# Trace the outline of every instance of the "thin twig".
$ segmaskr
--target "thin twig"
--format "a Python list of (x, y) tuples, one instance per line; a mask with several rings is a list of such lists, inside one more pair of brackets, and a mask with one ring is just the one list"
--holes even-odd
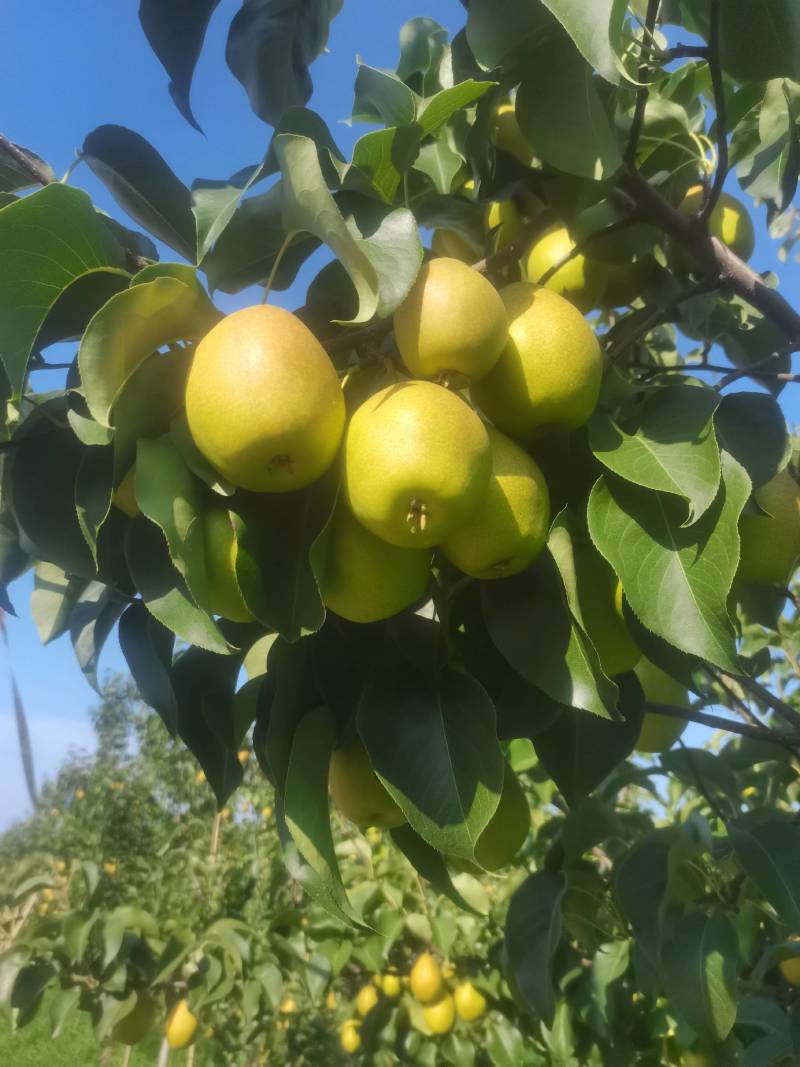
[(657, 57), (660, 63), (667, 64), (678, 59), (687, 58), (708, 59), (710, 49), (706, 46), (679, 43), (672, 48), (659, 53)]
[[(663, 371), (668, 373), (681, 372), (693, 373), (702, 372), (731, 375), (731, 368), (710, 363), (688, 364), (683, 364), (676, 366), (656, 366), (649, 364), (631, 362), (623, 365), (631, 368), (659, 372)], [(789, 383), (800, 382), (800, 374), (751, 370), (736, 371), (736, 378), (743, 377), (751, 377), (759, 379), (781, 381)]]
[(43, 186), (50, 184), (54, 180), (42, 170), (37, 163), (13, 142), (0, 132), (0, 147), (17, 162), (20, 167), (32, 178), (34, 182)]
[[(758, 701), (772, 711), (796, 732), (800, 731), (800, 712), (771, 692), (757, 681), (749, 676), (743, 675), (734, 679)], [(796, 740), (800, 741), (800, 734)]]
[(642, 40), (638, 73), (639, 88), (637, 92), (634, 114), (625, 154), (625, 162), (630, 167), (635, 167), (638, 145), (644, 122), (646, 107), (649, 96), (650, 87), (648, 79), (653, 37), (655, 29), (660, 0), (648, 0), (648, 4), (645, 21), (645, 31)]
[(608, 362), (612, 366), (624, 352), (644, 338), (652, 329), (670, 320), (671, 315), (681, 303), (695, 296), (714, 291), (720, 287), (719, 282), (714, 279), (694, 282), (675, 293), (665, 302), (653, 308), (650, 314), (643, 319), (633, 336), (624, 338), (617, 343), (612, 343), (608, 351)]
[(728, 169), (727, 114), (725, 91), (721, 66), (720, 41), (721, 0), (710, 0), (710, 22), (708, 56), (708, 62), (713, 86), (716, 121), (718, 159), (713, 184), (705, 192), (703, 204), (697, 219), (701, 224), (706, 225), (721, 196)]
[(647, 702), (645, 706), (646, 711), (667, 716), (673, 718), (694, 722), (710, 728), (725, 731), (754, 739), (781, 745), (791, 748), (793, 744), (793, 738), (767, 727), (755, 727), (751, 725), (693, 709), (689, 709), (667, 704), (652, 702)]
[(594, 232), (575, 244), (563, 259), (549, 267), (535, 282), (544, 287), (560, 269), (576, 257), (586, 252), (595, 241), (613, 233), (629, 228), (638, 220), (630, 217), (628, 218), (620, 219), (599, 230)]

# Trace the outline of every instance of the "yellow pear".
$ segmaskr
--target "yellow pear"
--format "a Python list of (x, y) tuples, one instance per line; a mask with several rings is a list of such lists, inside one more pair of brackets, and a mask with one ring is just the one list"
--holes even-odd
[(610, 677), (633, 669), (641, 658), (641, 652), (631, 637), (622, 612), (622, 588), (612, 569), (591, 545), (576, 542), (574, 548), (578, 575), (577, 592), (580, 611), (585, 629), (598, 654), (604, 673)]
[(438, 963), (430, 953), (424, 951), (416, 960), (409, 974), (409, 987), (413, 996), (421, 1003), (428, 1003), (436, 999), (442, 991), (443, 987), (442, 973)]
[(531, 824), (530, 808), (527, 799), (517, 776), (510, 766), (506, 763), (500, 800), (497, 809), (479, 838), (475, 848), (475, 860), (485, 870), (494, 871), (509, 864), (522, 846), (528, 834)]
[(448, 1033), (453, 1027), (455, 1020), (455, 1006), (453, 998), (450, 994), (446, 994), (436, 1002), (425, 1006), (423, 1010), (423, 1017), (426, 1024), (432, 1033), (436, 1035), (442, 1035)]
[[(642, 658), (635, 668), (635, 672), (642, 686), (646, 700), (650, 702), (667, 704), (685, 708), (689, 707), (690, 697), (686, 688), (647, 659)], [(636, 746), (637, 751), (645, 753), (655, 753), (667, 751), (675, 743), (687, 727), (687, 721), (646, 711)]]
[(168, 1045), (172, 1049), (181, 1049), (187, 1047), (193, 1040), (198, 1024), (198, 1018), (189, 1010), (187, 999), (181, 999), (174, 1006), (170, 1012), (166, 1023), (165, 1034)]
[(329, 770), (329, 788), (331, 799), (338, 810), (347, 818), (361, 828), (375, 826), (389, 829), (403, 825), (406, 820), (401, 810), (384, 787), (375, 773), (363, 743), (357, 737), (332, 752)]
[[(709, 222), (710, 233), (729, 247), (737, 256), (746, 261), (750, 259), (755, 247), (755, 232), (751, 217), (744, 204), (727, 192), (723, 192), (713, 210)], [(700, 211), (703, 199), (703, 185), (696, 185), (690, 188), (679, 208), (682, 215), (693, 215)]]
[(482, 579), (506, 577), (518, 573), (528, 567), (541, 551), (547, 540), (550, 521), (549, 493), (543, 475), (536, 464), (520, 447), (492, 426), (488, 431), (492, 455), (492, 472), (487, 490), (479, 507), (441, 547), (442, 553), (464, 573)]
[(800, 552), (800, 488), (788, 469), (784, 469), (754, 493), (755, 501), (764, 514), (743, 514), (739, 523), (741, 546), (737, 577), (743, 581), (759, 585), (775, 585), (786, 586), (791, 578)]
[(439, 257), (424, 263), (408, 296), (394, 313), (394, 330), (396, 343), (404, 363), (412, 375), (421, 378), (435, 378), (443, 374), (457, 373), (473, 379), (482, 377), (491, 370), (506, 342), (508, 333), (505, 311), (498, 292), (485, 277), (458, 259)]
[(487, 230), (491, 233), (490, 242), (492, 251), (498, 251), (510, 243), (518, 234), (522, 226), (522, 219), (514, 201), (510, 200), (494, 201), (487, 206), (485, 214), (485, 223)]
[(487, 1002), (485, 998), (470, 981), (466, 981), (457, 986), (453, 994), (456, 1012), (461, 1019), (467, 1022), (473, 1021), (480, 1017), (486, 1010)]
[[(547, 288), (566, 298), (584, 314), (601, 305), (605, 275), (609, 267), (600, 265), (583, 254), (578, 254), (568, 260), (544, 283)], [(522, 263), (523, 277), (529, 282), (538, 284), (549, 270), (565, 260), (576, 245), (565, 227), (557, 227), (550, 230), (533, 244)]]
[(464, 400), (440, 385), (428, 382), (405, 382), (385, 388), (368, 399), (353, 415), (345, 436), (343, 486), (346, 501), (358, 520), (375, 534), (398, 547), (423, 548), (440, 544), (480, 506), (491, 475), (491, 454), (486, 426)]
[(212, 613), (237, 622), (251, 621), (254, 617), (247, 607), (238, 586), (235, 568), (238, 548), (229, 513), (221, 507), (210, 507), (203, 516), (203, 527), (205, 543), (205, 554), (209, 607)]
[(135, 494), (135, 464), (128, 469), (128, 470), (112, 495), (112, 503), (124, 513), (133, 519), (141, 512)]
[(314, 482), (330, 467), (339, 449), (345, 422), (344, 400), (337, 373), (328, 356), (310, 330), (293, 314), (276, 306), (260, 305), (233, 312), (216, 325), (197, 346), (189, 374), (186, 392), (186, 415), (194, 443), (217, 471), (233, 485), (249, 490), (280, 492), (298, 490)]
[(134, 1045), (146, 1037), (155, 1023), (158, 1011), (158, 1004), (146, 994), (139, 992), (133, 1009), (113, 1026), (111, 1033), (113, 1041), (130, 1046)]
[(356, 1009), (359, 1015), (363, 1017), (367, 1015), (378, 1002), (379, 996), (374, 984), (369, 984), (362, 987), (359, 991), (356, 997)]
[(519, 440), (530, 441), (548, 430), (576, 428), (586, 422), (595, 408), (599, 394), (603, 368), (601, 348), (590, 326), (569, 302), (549, 289), (518, 281), (500, 291), (509, 317), (509, 340), (494, 368), (486, 378), (472, 385), (471, 391), (474, 401), (500, 430)]
[(400, 996), (402, 989), (402, 982), (400, 977), (395, 974), (388, 974), (383, 976), (381, 986), (384, 993), (387, 997), (394, 999)]
[(481, 258), (481, 250), (476, 248), (465, 238), (455, 231), (446, 229), (435, 229), (430, 247), (437, 257), (445, 257), (461, 261), (466, 264), (472, 264)]
[(500, 105), (496, 110), (490, 136), (493, 143), (499, 148), (512, 154), (525, 166), (530, 165), (534, 155), (532, 147), (520, 127), (516, 114), (515, 105), (509, 102)]
[[(800, 985), (800, 954), (780, 961), (779, 966), (781, 972), (783, 976), (789, 984), (796, 987)], [(800, 941), (800, 936), (794, 935), (788, 939), (794, 943)]]
[(324, 558), (318, 578), (324, 606), (351, 622), (367, 623), (389, 618), (408, 607), (424, 595), (430, 580), (431, 553), (429, 549), (400, 548), (383, 540), (364, 527), (343, 504), (339, 503), (331, 520), (324, 548)]
[(343, 1050), (348, 1053), (355, 1053), (359, 1048), (361, 1044), (361, 1039), (357, 1029), (360, 1027), (360, 1020), (351, 1019), (345, 1021), (340, 1028), (340, 1044)]

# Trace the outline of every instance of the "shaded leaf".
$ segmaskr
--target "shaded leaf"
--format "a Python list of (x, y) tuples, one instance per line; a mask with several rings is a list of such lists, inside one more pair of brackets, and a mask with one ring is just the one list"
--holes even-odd
[(745, 469), (751, 481), (754, 490), (767, 483), (786, 462), (789, 441), (785, 418), (777, 401), (772, 397), (763, 393), (736, 392), (724, 396), (715, 416), (716, 431), (719, 442)]
[(174, 634), (151, 615), (140, 600), (130, 605), (121, 617), (118, 630), (120, 646), (132, 676), (143, 701), (156, 710), (171, 734), (176, 735), (178, 723), (178, 708), (170, 676), (174, 643)]
[(466, 911), (478, 913), (460, 893), (451, 879), (444, 856), (425, 841), (411, 826), (407, 824), (391, 831), (392, 840), (403, 853), (418, 873), (429, 882), (435, 891), (445, 896), (458, 907)]
[[(13, 193), (28, 188), (39, 183), (14, 155), (0, 144), (0, 193)], [(46, 179), (54, 182), (55, 176), (52, 167), (31, 150), (14, 143), (15, 148), (34, 164)]]
[(775, 909), (783, 922), (793, 930), (800, 930), (800, 828), (777, 813), (769, 814), (755, 813), (728, 825), (730, 841), (744, 870)]
[(671, 928), (669, 938), (665, 940), (662, 950), (665, 988), (674, 1009), (701, 1037), (709, 1040), (722, 1041), (731, 1030), (736, 1019), (737, 1003), (736, 982), (738, 947), (735, 929), (729, 920), (722, 914), (707, 915), (695, 913), (680, 918)]
[(561, 937), (562, 927), (561, 903), (566, 887), (564, 876), (547, 871), (540, 871), (529, 876), (511, 897), (505, 928), (505, 955), (515, 984), (529, 1010), (539, 1015), (547, 1025), (552, 1025), (555, 1011), (556, 999), (552, 969), (553, 959)]
[(409, 126), (414, 122), (416, 111), (415, 93), (396, 75), (359, 62), (355, 83), (355, 98), (352, 111), (352, 120), (360, 122), (379, 123), (387, 127)]

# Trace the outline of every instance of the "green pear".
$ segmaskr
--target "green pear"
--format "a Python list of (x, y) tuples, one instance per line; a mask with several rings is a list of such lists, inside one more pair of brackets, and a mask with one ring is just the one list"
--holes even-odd
[[(752, 220), (746, 207), (737, 198), (723, 191), (712, 212), (709, 221), (710, 232), (744, 261), (748, 261), (752, 256), (755, 246), (755, 232)], [(679, 208), (680, 213), (687, 216), (695, 215), (701, 209), (704, 191), (702, 185), (695, 185), (689, 189)], [(683, 262), (687, 257), (679, 252), (679, 259)]]
[(788, 469), (784, 469), (754, 493), (756, 503), (766, 514), (743, 514), (739, 523), (741, 546), (737, 577), (742, 581), (758, 585), (777, 585), (785, 587), (791, 579), (800, 551), (800, 488)]
[(486, 870), (494, 871), (509, 864), (520, 849), (525, 841), (531, 826), (531, 815), (527, 798), (517, 776), (507, 763), (504, 769), (503, 785), (497, 809), (478, 839), (475, 849), (475, 857), (478, 864)]
[(402, 812), (376, 775), (366, 749), (357, 737), (332, 752), (329, 768), (329, 792), (334, 805), (343, 815), (362, 828), (373, 826), (384, 828), (396, 828), (407, 822)]
[(590, 259), (585, 254), (578, 254), (567, 260), (576, 244), (565, 227), (557, 227), (548, 231), (532, 245), (522, 263), (523, 277), (527, 281), (537, 285), (549, 270), (563, 263), (544, 284), (549, 289), (566, 298), (584, 314), (601, 306), (604, 286), (604, 278), (608, 271), (608, 267)]
[[(685, 708), (689, 707), (690, 697), (686, 688), (647, 659), (642, 658), (636, 666), (635, 671), (648, 702), (667, 704)], [(666, 751), (672, 747), (687, 727), (687, 721), (656, 713), (646, 712), (636, 746), (637, 751), (644, 753), (657, 753)]]
[(576, 428), (586, 422), (595, 408), (599, 394), (603, 366), (600, 346), (590, 326), (569, 302), (551, 290), (518, 281), (500, 291), (509, 319), (509, 340), (494, 368), (485, 378), (473, 384), (471, 390), (474, 401), (499, 429), (516, 439), (529, 442), (548, 430)]
[(498, 251), (513, 241), (519, 233), (523, 223), (519, 210), (513, 200), (491, 201), (485, 210), (485, 225), (490, 234), (490, 245), (493, 252)]
[(325, 543), (323, 562), (318, 577), (324, 605), (348, 621), (366, 623), (389, 618), (411, 605), (425, 594), (430, 578), (431, 550), (399, 548), (382, 540), (359, 523), (346, 506), (339, 502), (331, 520)]
[(499, 106), (496, 110), (490, 136), (493, 143), (499, 148), (513, 155), (525, 166), (529, 166), (534, 158), (534, 153), (530, 143), (522, 131), (516, 115), (516, 109), (513, 103), (507, 102)]
[(534, 461), (514, 442), (493, 427), (488, 430), (492, 459), (492, 474), (482, 503), (469, 519), (459, 527), (441, 547), (442, 553), (464, 573), (482, 579), (506, 577), (520, 572), (530, 565), (546, 544), (550, 520), (549, 494), (543, 475)]
[(424, 264), (408, 296), (394, 314), (395, 339), (403, 362), (414, 377), (434, 379), (444, 374), (459, 373), (471, 379), (480, 378), (491, 370), (507, 340), (508, 330), (504, 306), (496, 289), (484, 276), (456, 258), (438, 257)]
[(400, 547), (424, 548), (443, 543), (480, 505), (489, 484), (492, 461), (487, 429), (479, 417), (459, 396), (432, 382), (405, 382), (387, 387), (366, 400), (354, 414), (347, 429), (344, 448), (343, 489), (347, 503), (358, 520), (380, 538)]
[(228, 511), (218, 507), (211, 507), (204, 514), (203, 521), (208, 597), (209, 607), (212, 613), (237, 622), (252, 621), (254, 617), (243, 600), (236, 578), (236, 560), (238, 548), (232, 523)]
[(598, 654), (604, 672), (609, 678), (633, 669), (641, 658), (641, 652), (631, 637), (622, 612), (622, 587), (612, 569), (591, 544), (576, 542), (574, 548), (577, 577), (577, 594), (583, 625)]
[(466, 264), (472, 264), (481, 258), (481, 251), (476, 248), (456, 231), (445, 229), (435, 229), (430, 247), (437, 257), (443, 257), (458, 260)]

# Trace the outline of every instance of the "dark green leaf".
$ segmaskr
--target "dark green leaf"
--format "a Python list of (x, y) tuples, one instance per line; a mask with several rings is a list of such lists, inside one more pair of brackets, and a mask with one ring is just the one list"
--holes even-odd
[(392, 840), (403, 853), (418, 873), (429, 882), (435, 891), (445, 896), (461, 909), (478, 914), (468, 901), (463, 898), (453, 883), (443, 855), (426, 842), (412, 827), (407, 824), (391, 831)]
[(688, 386), (665, 386), (654, 392), (642, 410), (640, 424), (635, 434), (626, 434), (606, 412), (597, 411), (589, 423), (589, 444), (594, 454), (606, 467), (627, 480), (649, 488), (674, 494), (684, 499), (689, 507), (687, 526), (700, 518), (713, 502), (718, 490), (721, 474), (719, 451), (714, 431), (714, 414), (720, 404), (720, 396), (715, 390)]
[(98, 693), (102, 695), (97, 679), (97, 669), (99, 657), (106, 640), (126, 605), (125, 601), (116, 594), (112, 588), (101, 582), (90, 582), (80, 596), (70, 618), (70, 634), (77, 660), (87, 680)]
[(619, 57), (623, 49), (624, 39), (623, 29), (628, 7), (627, 0), (592, 0), (591, 5), (579, 0), (541, 0), (560, 22), (584, 57), (606, 80), (615, 84), (619, 82), (623, 72)]
[(355, 82), (355, 97), (352, 114), (352, 120), (359, 122), (379, 123), (387, 127), (408, 126), (414, 122), (416, 111), (415, 95), (402, 80), (392, 73), (375, 68), (360, 62)]
[(358, 709), (357, 726), (376, 772), (413, 827), (428, 843), (441, 852), (472, 859), (476, 842), (497, 808), (503, 777), (503, 760), (497, 740), (495, 709), (482, 687), (470, 677), (447, 667), (431, 676), (403, 662), (379, 668), (365, 689)]
[(120, 125), (103, 125), (91, 132), (84, 141), (82, 154), (91, 169), (106, 186), (120, 207), (141, 226), (173, 248), (191, 262), (195, 260), (196, 238), (189, 190), (177, 177), (160, 154), (144, 137)]
[[(15, 156), (2, 146), (0, 146), (0, 193), (14, 193), (39, 183)], [(30, 161), (45, 178), (54, 181), (55, 175), (51, 167), (35, 153), (28, 149), (15, 144), (14, 148)]]
[(433, 18), (417, 17), (409, 20), (401, 27), (400, 34), (401, 53), (396, 72), (398, 77), (425, 95), (440, 84), (438, 72), (447, 48), (448, 35), (446, 30)]
[(722, 459), (722, 485), (713, 505), (698, 522), (686, 529), (670, 512), (662, 495), (605, 476), (596, 483), (589, 501), (588, 515), (591, 538), (620, 578), (629, 604), (644, 626), (681, 650), (702, 657), (726, 670), (738, 671), (734, 632), (727, 610), (727, 599), (738, 564), (739, 552), (738, 520), (750, 492), (750, 481), (742, 467), (725, 452)]
[(662, 959), (666, 992), (675, 1011), (705, 1040), (722, 1041), (731, 1030), (736, 1019), (737, 1003), (736, 982), (738, 947), (735, 929), (727, 918), (721, 914), (707, 915), (696, 913), (681, 917), (671, 929), (662, 949)]
[(502, 18), (498, 18), (496, 0), (470, 0), (466, 33), (467, 41), (476, 59), (486, 68), (490, 70), (500, 65), (506, 57), (553, 28), (554, 20), (544, 6), (536, 0), (525, 0), (507, 6)]
[[(307, 713), (323, 704), (313, 670), (312, 655), (314, 637), (291, 644), (280, 637), (271, 646), (267, 663), (267, 673), (274, 681), (274, 690), (268, 716), (263, 714), (261, 707), (254, 737), (254, 746), (260, 762), (273, 781), (278, 796), (282, 796), (286, 778), (294, 735), (297, 725)], [(256, 742), (263, 738), (263, 746)]]
[(556, 1001), (552, 970), (553, 959), (561, 937), (562, 927), (561, 903), (566, 886), (563, 876), (545, 870), (529, 876), (511, 898), (505, 927), (505, 952), (513, 980), (529, 1010), (539, 1015), (547, 1025), (552, 1025)]
[(228, 65), (247, 91), (253, 111), (266, 122), (275, 126), (287, 107), (305, 104), (311, 95), (313, 86), (307, 69), (324, 49), (328, 39), (329, 25), (341, 8), (343, 0), (246, 0), (230, 25), (226, 51)]
[(202, 132), (192, 112), (190, 101), (190, 91), (194, 70), (202, 48), (208, 24), (219, 0), (141, 0), (139, 8), (139, 19), (150, 44), (170, 77), (169, 91), (182, 116), (196, 129)]
[(0, 266), (0, 319), (3, 323), (0, 356), (14, 394), (19, 395), (35, 340), (48, 314), (65, 290), (77, 279), (89, 272), (115, 270), (124, 277), (125, 253), (103, 225), (86, 194), (56, 182), (0, 210), (0, 246), (4, 252)]
[(729, 838), (738, 858), (746, 873), (773, 906), (784, 923), (793, 930), (800, 930), (800, 827), (777, 813), (769, 814), (754, 813), (728, 825)]
[(143, 700), (157, 711), (170, 733), (174, 735), (177, 731), (178, 721), (178, 708), (170, 676), (175, 635), (149, 613), (142, 602), (138, 601), (129, 606), (120, 619), (119, 628), (119, 642), (131, 674)]
[(106, 445), (92, 445), (86, 448), (78, 470), (75, 482), (75, 506), (79, 524), (96, 565), (97, 561), (97, 540), (100, 529), (108, 516), (110, 510), (113, 485), (113, 449)]
[(38, 353), (52, 344), (61, 341), (79, 339), (91, 318), (110, 298), (128, 287), (130, 279), (127, 273), (117, 270), (93, 270), (75, 279), (67, 288), (63, 290), (50, 310), (36, 336), (33, 349)]
[(52, 564), (40, 561), (35, 566), (34, 588), (31, 598), (30, 611), (42, 643), (46, 644), (62, 635), (68, 627), (70, 614), (81, 592), (86, 584), (84, 579), (69, 576), (60, 568)]
[(628, 852), (615, 864), (614, 873), (615, 890), (620, 904), (632, 928), (638, 950), (643, 954), (651, 967), (657, 969), (661, 952), (661, 916), (668, 883), (668, 867), (669, 843), (667, 839), (655, 835), (643, 840)]
[(561, 833), (565, 863), (568, 864), (581, 858), (585, 852), (610, 838), (621, 839), (624, 834), (624, 827), (611, 808), (597, 798), (585, 797), (563, 822)]
[(778, 403), (774, 398), (766, 394), (741, 392), (724, 396), (715, 417), (716, 431), (720, 444), (746, 469), (754, 490), (767, 483), (785, 463), (789, 441), (785, 419)]

